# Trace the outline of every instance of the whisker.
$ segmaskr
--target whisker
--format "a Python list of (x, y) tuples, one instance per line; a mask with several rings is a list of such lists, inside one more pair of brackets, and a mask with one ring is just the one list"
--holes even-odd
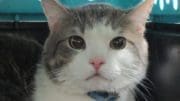
[(146, 91), (149, 96), (151, 96), (151, 94), (149, 90), (150, 90), (152, 89), (148, 87), (142, 83), (139, 83), (139, 87), (140, 86)]
[(148, 84), (151, 84), (154, 89), (155, 85), (154, 84), (147, 76), (143, 79), (148, 82), (150, 83)]
[(149, 96), (145, 95), (138, 87), (135, 87), (134, 90), (142, 96), (145, 101), (148, 101)]

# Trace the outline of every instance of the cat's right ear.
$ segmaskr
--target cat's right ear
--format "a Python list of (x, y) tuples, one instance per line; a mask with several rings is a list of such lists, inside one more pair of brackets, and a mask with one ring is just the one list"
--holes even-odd
[(64, 17), (67, 12), (67, 9), (60, 4), (55, 0), (41, 0), (42, 5), (46, 18), (47, 18), (50, 31), (52, 31), (54, 28), (56, 24), (60, 24), (61, 23), (61, 19)]

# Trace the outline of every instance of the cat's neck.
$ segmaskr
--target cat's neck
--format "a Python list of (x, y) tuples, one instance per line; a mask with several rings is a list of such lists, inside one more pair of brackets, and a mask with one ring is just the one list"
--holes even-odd
[(34, 95), (33, 94), (34, 101), (58, 101), (57, 99), (59, 99), (59, 101), (88, 101), (92, 101), (91, 98), (84, 93), (76, 92), (77, 93), (73, 92), (78, 90), (76, 89), (72, 89), (65, 87), (67, 86), (62, 85), (58, 85), (53, 83), (49, 78), (45, 70), (45, 68), (39, 68), (36, 74), (35, 79), (35, 85), (36, 87)]
[[(33, 96), (34, 101), (94, 101), (94, 99), (93, 99), (87, 95), (87, 93), (82, 92), (78, 91), (78, 88), (71, 89), (66, 87), (67, 86), (61, 85), (57, 85), (52, 82), (49, 78), (45, 70), (45, 68), (39, 68), (36, 74), (35, 79), (36, 79), (35, 82), (36, 87), (35, 92)], [(134, 99), (132, 95), (131, 96), (129, 92), (121, 92), (120, 96), (122, 96), (116, 101), (135, 101), (132, 99)], [(57, 100), (58, 99), (60, 100)]]

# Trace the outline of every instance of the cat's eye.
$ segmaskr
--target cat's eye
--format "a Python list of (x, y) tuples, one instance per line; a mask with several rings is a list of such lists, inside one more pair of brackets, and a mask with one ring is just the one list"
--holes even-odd
[(71, 47), (75, 49), (79, 49), (79, 50), (81, 49), (85, 49), (85, 42), (83, 38), (79, 36), (74, 35), (74, 36), (69, 37), (69, 40), (68, 40), (70, 47)]
[(123, 37), (119, 37), (121, 36), (117, 37), (116, 37), (110, 41), (110, 47), (113, 49), (123, 49), (126, 45), (126, 39)]

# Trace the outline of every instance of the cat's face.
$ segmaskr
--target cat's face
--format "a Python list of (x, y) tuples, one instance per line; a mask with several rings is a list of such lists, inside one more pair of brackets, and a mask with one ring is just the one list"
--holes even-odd
[[(143, 21), (138, 21), (139, 23), (130, 16), (137, 14), (137, 10), (127, 13), (113, 8), (109, 6), (103, 5), (93, 5), (84, 7), (74, 10), (70, 10), (64, 9), (57, 5), (56, 2), (44, 0), (44, 5), (47, 17), (48, 17), (51, 34), (47, 40), (45, 46), (43, 58), (43, 62), (47, 68), (50, 78), (61, 86), (65, 86), (71, 88), (78, 88), (86, 92), (97, 90), (104, 91), (113, 91), (117, 92), (124, 88), (131, 87), (140, 82), (144, 77), (146, 72), (147, 62), (147, 44), (145, 39), (143, 35), (144, 31), (146, 16), (142, 16), (144, 17)], [(54, 8), (54, 17), (53, 14), (53, 9), (51, 12), (46, 9)], [(57, 15), (58, 13), (62, 13), (58, 16)]]

